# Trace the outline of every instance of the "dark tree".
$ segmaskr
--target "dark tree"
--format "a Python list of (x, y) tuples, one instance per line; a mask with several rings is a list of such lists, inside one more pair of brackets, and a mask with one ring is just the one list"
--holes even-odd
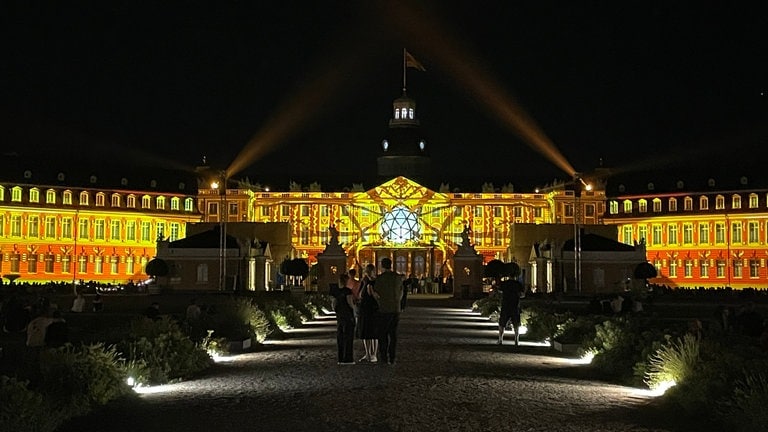
[(497, 279), (505, 275), (505, 268), (506, 264), (500, 260), (495, 259), (490, 261), (485, 265), (484, 272), (484, 276), (488, 278), (495, 278)]
[(161, 259), (156, 258), (151, 260), (146, 264), (145, 271), (146, 274), (152, 277), (158, 277), (167, 276), (169, 272), (169, 268), (166, 262)]
[(646, 279), (654, 278), (658, 275), (657, 270), (654, 265), (648, 262), (644, 262), (637, 265), (634, 270), (634, 278), (639, 279), (648, 280)]

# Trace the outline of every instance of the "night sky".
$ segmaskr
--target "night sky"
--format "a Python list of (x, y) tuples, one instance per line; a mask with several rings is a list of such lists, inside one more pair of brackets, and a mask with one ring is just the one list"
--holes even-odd
[[(408, 69), (408, 94), (418, 102), (417, 110), (439, 180), (450, 183), (511, 183), (521, 188), (570, 175), (501, 122), (459, 70), (466, 65), (496, 93), (528, 115), (576, 171), (589, 171), (599, 165), (628, 169), (700, 170), (726, 163), (740, 169), (767, 153), (768, 131), (768, 6), (747, 2), (639, 2), (521, 2), (508, 0), (483, 2), (316, 2), (292, 1), (270, 2), (49, 2), (44, 6), (4, 2), (0, 9), (0, 137), (3, 153), (38, 154), (41, 169), (67, 163), (70, 169), (92, 170), (114, 161), (136, 166), (192, 168), (205, 156), (211, 166), (234, 169), (233, 176), (285, 188), (287, 179), (334, 184), (334, 178), (367, 180), (375, 170), (375, 159), (402, 82), (402, 48), (407, 48), (428, 70)], [(260, 143), (252, 158), (237, 157), (252, 139)]]

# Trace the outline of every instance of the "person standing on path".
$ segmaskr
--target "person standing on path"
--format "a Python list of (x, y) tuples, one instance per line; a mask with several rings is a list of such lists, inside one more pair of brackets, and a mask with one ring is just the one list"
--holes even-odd
[(342, 274), (339, 281), (339, 289), (336, 295), (335, 309), (337, 321), (337, 339), (338, 365), (354, 364), (353, 347), (355, 326), (354, 305), (355, 307), (354, 296), (351, 289), (346, 286), (350, 275)]
[(401, 276), (392, 271), (392, 262), (390, 258), (385, 258), (380, 262), (384, 270), (376, 279), (374, 286), (374, 294), (379, 306), (379, 348), (378, 358), (382, 363), (386, 358), (387, 364), (394, 364), (396, 359), (397, 332), (402, 304), (403, 292), (404, 288)]
[(357, 337), (362, 340), (366, 354), (360, 360), (360, 362), (367, 362), (376, 363), (378, 360), (377, 354), (378, 350), (378, 339), (377, 324), (376, 320), (378, 308), (378, 304), (375, 298), (373, 289), (376, 278), (376, 267), (372, 264), (368, 264), (365, 268), (363, 277), (360, 284), (359, 318), (357, 324)]
[(497, 288), (502, 295), (501, 308), (498, 325), (499, 331), (498, 345), (502, 345), (504, 332), (507, 324), (511, 322), (515, 333), (515, 345), (519, 346), (519, 329), (521, 321), (520, 306), (520, 299), (526, 295), (522, 284), (514, 279), (510, 278), (500, 282)]

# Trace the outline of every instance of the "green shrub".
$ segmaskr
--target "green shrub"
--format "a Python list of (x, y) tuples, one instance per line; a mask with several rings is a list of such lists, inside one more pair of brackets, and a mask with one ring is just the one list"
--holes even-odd
[(42, 394), (30, 389), (28, 381), (22, 381), (5, 376), (0, 376), (0, 424), (4, 430), (18, 432), (53, 432), (63, 420), (58, 410), (52, 409), (44, 398)]
[(130, 339), (123, 342), (122, 349), (128, 360), (142, 360), (148, 369), (148, 377), (141, 377), (151, 384), (162, 384), (175, 380), (187, 378), (209, 367), (212, 360), (203, 347), (194, 343), (182, 331), (176, 322), (166, 317), (156, 321), (141, 317), (132, 322)]
[(527, 327), (526, 337), (535, 340), (552, 340), (558, 335), (559, 327), (573, 317), (571, 312), (557, 313), (553, 307), (547, 306), (530, 306), (522, 310), (521, 320)]
[(500, 311), (501, 301), (501, 294), (495, 291), (486, 297), (479, 299), (474, 302), (472, 306), (472, 311), (479, 312), (481, 316), (490, 317), (494, 313)]
[(265, 305), (267, 315), (275, 326), (282, 330), (298, 327), (302, 325), (303, 320), (301, 315), (294, 306), (282, 300), (267, 302)]
[(321, 315), (325, 309), (329, 311), (333, 310), (332, 302), (332, 298), (326, 294), (311, 293), (309, 294), (305, 294), (305, 302), (313, 308), (313, 317)]
[(768, 424), (768, 412), (765, 408), (768, 404), (768, 380), (762, 372), (745, 373), (744, 379), (737, 380), (732, 394), (724, 399), (718, 411), (728, 429), (745, 432), (763, 430)]
[(229, 339), (241, 339), (247, 337), (258, 343), (262, 343), (271, 332), (270, 323), (265, 313), (261, 310), (253, 299), (245, 297), (236, 297), (221, 305), (220, 308), (212, 320), (211, 326), (217, 336)]
[(130, 390), (125, 381), (126, 377), (122, 368), (119, 354), (114, 346), (106, 347), (100, 343), (84, 345), (78, 347), (68, 344), (60, 348), (47, 350), (43, 352), (40, 359), (41, 381), (41, 389), (45, 394), (69, 407), (72, 413), (77, 414), (86, 412), (93, 406), (103, 405), (112, 400), (128, 394)]
[(692, 374), (699, 362), (699, 355), (700, 349), (699, 340), (691, 334), (687, 334), (663, 346), (649, 359), (649, 370), (646, 376), (645, 382), (649, 388), (653, 389), (665, 382), (673, 382), (678, 383), (682, 382)]

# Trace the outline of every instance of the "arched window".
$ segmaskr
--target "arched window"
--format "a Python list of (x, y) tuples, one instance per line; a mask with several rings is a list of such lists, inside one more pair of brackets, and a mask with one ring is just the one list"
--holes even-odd
[(96, 195), (95, 205), (101, 207), (105, 205), (105, 194), (102, 192), (98, 192)]
[(72, 192), (68, 190), (66, 190), (63, 192), (62, 203), (66, 205), (71, 205), (72, 203)]
[(111, 206), (114, 207), (120, 207), (121, 205), (121, 196), (118, 194), (116, 193), (112, 195), (111, 200)]
[(408, 109), (409, 119), (413, 119), (414, 117), (414, 112), (413, 108), (410, 108)]
[(82, 191), (79, 196), (79, 204), (82, 205), (88, 205), (89, 203), (89, 195), (87, 191)]
[(736, 194), (735, 193), (732, 197), (732, 208), (735, 209), (740, 209), (741, 207), (741, 199), (740, 195)]
[(136, 206), (136, 199), (135, 195), (131, 195), (133, 194), (127, 196), (127, 207), (130, 208), (135, 208)]
[(142, 208), (147, 209), (149, 209), (151, 206), (151, 197), (147, 195), (144, 195), (142, 198)]
[(708, 210), (708, 198), (705, 196), (701, 196), (700, 198), (700, 202), (699, 207), (700, 205), (700, 210)]
[(184, 210), (188, 212), (192, 212), (194, 209), (194, 200), (191, 198), (186, 198), (184, 204)]
[(395, 119), (399, 119), (400, 117), (400, 113), (399, 109), (395, 109), (394, 117)]
[(716, 197), (716, 201), (715, 208), (718, 209), (724, 209), (725, 207), (724, 200), (724, 196), (720, 195), (717, 195)]
[(156, 198), (156, 208), (159, 209), (165, 209), (165, 198), (164, 196), (160, 196)]
[(172, 197), (170, 201), (170, 209), (176, 211), (180, 210), (180, 198), (176, 197)]
[(39, 201), (40, 196), (39, 192), (40, 192), (38, 188), (31, 188), (29, 192), (29, 199), (31, 203), (38, 203)]
[(46, 203), (51, 204), (55, 204), (56, 202), (56, 191), (52, 189), (50, 189), (46, 191)]

